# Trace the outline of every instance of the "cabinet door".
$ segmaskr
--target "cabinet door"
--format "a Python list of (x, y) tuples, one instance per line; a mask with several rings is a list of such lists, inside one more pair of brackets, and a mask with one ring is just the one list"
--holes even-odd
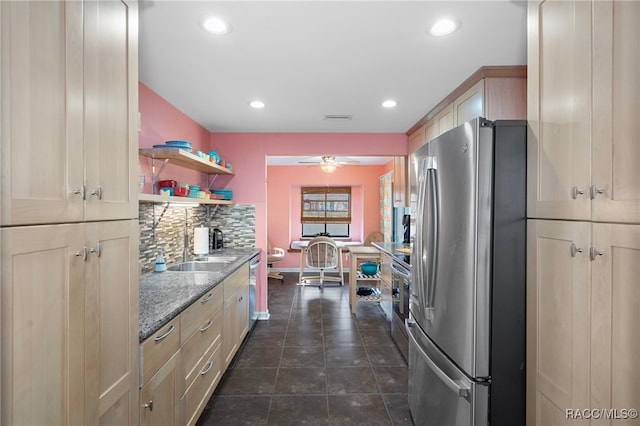
[(177, 368), (180, 352), (177, 352), (174, 356), (167, 361), (140, 391), (140, 424), (143, 426), (153, 426), (160, 425), (164, 426), (181, 425), (178, 401), (178, 375)]
[[(434, 120), (438, 123), (438, 135), (439, 135), (455, 127), (454, 124), (454, 113), (453, 104), (451, 104), (445, 108), (439, 113), (436, 116)], [(427, 142), (432, 139), (427, 138)]]
[(137, 196), (137, 128), (138, 107), (137, 54), (137, 4), (119, 1), (97, 2), (84, 3), (85, 27), (84, 49), (85, 93), (84, 129), (85, 133), (87, 200), (87, 220), (125, 219), (138, 217)]
[(409, 153), (413, 153), (419, 148), (426, 143), (425, 135), (426, 127), (422, 126), (417, 130), (412, 133), (408, 138), (408, 145)]
[(2, 225), (38, 224), (80, 221), (84, 214), (84, 202), (80, 194), (74, 194), (74, 190), (80, 190), (83, 184), (83, 160), (82, 95), (83, 91), (82, 26), (82, 3), (74, 1), (1, 2), (2, 13), (1, 32), (1, 73), (2, 108), (0, 128), (2, 127), (0, 165), (2, 172), (0, 187)]
[(235, 355), (248, 331), (248, 303), (249, 301), (248, 286), (243, 285), (230, 297), (225, 302), (223, 316), (224, 314), (223, 327), (222, 344), (225, 368), (229, 365)]
[(84, 295), (83, 225), (54, 225), (8, 228), (1, 229), (2, 247), (2, 290), (1, 327), (3, 348), (2, 365), (2, 406), (0, 424), (7, 425), (84, 424), (84, 316), (85, 312)]
[[(640, 223), (640, 139), (640, 76), (638, 72), (640, 68), (640, 50), (635, 43), (629, 41), (640, 39), (640, 3), (621, 1), (596, 1), (592, 4), (594, 8), (593, 85), (593, 116), (592, 183), (594, 187), (592, 206), (592, 216), (595, 221)], [(595, 188), (604, 191), (597, 194)]]
[(473, 86), (454, 101), (453, 106), (453, 115), (455, 126), (459, 125), (477, 117), (484, 116), (484, 80), (480, 80)]
[(529, 1), (528, 70), (528, 109), (527, 114), (529, 123), (528, 146), (528, 217), (539, 218), (590, 220), (591, 205), (589, 195), (590, 176), (591, 128), (591, 3), (579, 1), (547, 1), (541, 2)]
[[(596, 251), (592, 264), (591, 323), (591, 408), (637, 408), (640, 397), (640, 339), (638, 339), (638, 326), (640, 322), (640, 225), (593, 224), (593, 246)], [(631, 421), (627, 419), (618, 423), (600, 422), (596, 424), (639, 424), (637, 419)]]
[(406, 157), (402, 156), (396, 156), (394, 159), (393, 182), (393, 201), (394, 207), (404, 207), (408, 199), (406, 192), (407, 184), (406, 161)]
[[(528, 220), (527, 271), (527, 425), (545, 426), (566, 424), (566, 408), (589, 408), (589, 254), (590, 223), (584, 222), (548, 221)], [(572, 420), (571, 424), (585, 424), (577, 420)]]
[(138, 423), (138, 329), (139, 325), (138, 304), (138, 231), (137, 220), (99, 222), (87, 224), (86, 241), (89, 248), (85, 285), (86, 315), (85, 325), (87, 372), (86, 379), (86, 425), (110, 424), (127, 425)]
[(234, 294), (225, 301), (223, 308), (223, 326), (222, 343), (224, 366), (225, 370), (228, 367), (239, 346), (239, 340), (237, 332), (238, 326), (238, 302)]

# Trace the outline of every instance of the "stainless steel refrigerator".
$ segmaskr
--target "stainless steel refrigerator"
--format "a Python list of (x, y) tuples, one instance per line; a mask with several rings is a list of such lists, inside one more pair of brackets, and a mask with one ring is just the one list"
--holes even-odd
[(423, 426), (525, 425), (525, 249), (526, 227), (526, 121), (508, 120), (493, 122), (477, 117), (435, 138), (411, 156), (411, 228), (413, 244), (409, 329), (409, 405), (415, 424)]

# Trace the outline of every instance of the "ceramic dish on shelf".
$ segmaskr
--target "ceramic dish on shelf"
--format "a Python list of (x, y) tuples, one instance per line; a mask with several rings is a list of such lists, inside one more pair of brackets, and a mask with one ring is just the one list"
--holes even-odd
[(172, 149), (179, 150), (183, 150), (188, 152), (192, 152), (192, 148), (188, 147), (178, 146), (162, 145), (153, 145), (153, 148)]

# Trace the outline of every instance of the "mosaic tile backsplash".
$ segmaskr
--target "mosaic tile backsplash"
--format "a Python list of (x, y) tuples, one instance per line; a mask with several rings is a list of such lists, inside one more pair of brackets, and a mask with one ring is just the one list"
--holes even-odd
[[(158, 249), (162, 248), (166, 263), (170, 264), (182, 261), (184, 256), (185, 222), (188, 233), (188, 243), (190, 256), (193, 252), (193, 238), (194, 228), (208, 226), (211, 230), (218, 227), (224, 234), (224, 247), (234, 248), (255, 247), (255, 226), (256, 210), (254, 205), (223, 205), (188, 207), (171, 206), (166, 208), (162, 204), (147, 203), (141, 202), (139, 206), (140, 241), (140, 273), (147, 273), (153, 271)], [(158, 222), (154, 237), (153, 226), (154, 220)], [(210, 237), (210, 244), (214, 243)]]

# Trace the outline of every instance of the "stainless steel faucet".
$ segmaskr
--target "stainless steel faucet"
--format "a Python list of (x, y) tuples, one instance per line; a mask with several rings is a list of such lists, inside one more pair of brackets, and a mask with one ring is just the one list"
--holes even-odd
[(188, 209), (185, 208), (185, 219), (184, 240), (184, 247), (183, 258), (183, 262), (188, 262), (189, 260), (189, 244), (188, 223)]

